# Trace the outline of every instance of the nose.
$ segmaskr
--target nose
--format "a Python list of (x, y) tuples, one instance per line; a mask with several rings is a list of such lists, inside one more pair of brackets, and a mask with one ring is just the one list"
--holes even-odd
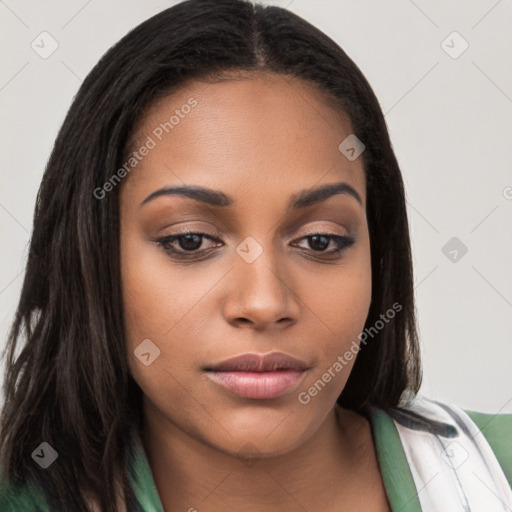
[(234, 267), (230, 273), (230, 283), (228, 294), (224, 302), (223, 313), (227, 321), (235, 327), (248, 326), (256, 330), (275, 329), (280, 329), (294, 324), (298, 321), (300, 312), (300, 301), (293, 288), (293, 278), (284, 267), (284, 262), (279, 262), (271, 250), (265, 249), (255, 260), (249, 263), (236, 254), (235, 258)]

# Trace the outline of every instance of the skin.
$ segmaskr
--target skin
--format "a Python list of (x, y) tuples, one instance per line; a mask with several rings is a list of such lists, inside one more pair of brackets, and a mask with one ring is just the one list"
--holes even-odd
[[(194, 97), (198, 104), (167, 134), (158, 142), (120, 185), (122, 294), (130, 371), (144, 394), (144, 445), (164, 510), (232, 511), (242, 508), (247, 511), (390, 510), (376, 458), (368, 419), (334, 405), (353, 367), (354, 358), (306, 405), (299, 403), (298, 394), (309, 389), (336, 360), (347, 351), (364, 327), (371, 300), (371, 261), (366, 209), (366, 184), (361, 158), (349, 162), (337, 147), (352, 131), (350, 120), (314, 87), (293, 78), (260, 73), (244, 74), (208, 83), (196, 80), (150, 106), (136, 128), (132, 146), (137, 149), (159, 124)], [(249, 351), (263, 354), (278, 350), (305, 361), (310, 366), (297, 389), (274, 399), (242, 399), (209, 380), (203, 367)], [(161, 196), (140, 207), (142, 200), (160, 187), (187, 184), (213, 188), (233, 197), (236, 203), (228, 208), (206, 206), (184, 196)], [(221, 243), (203, 238), (195, 252), (208, 255), (184, 262), (173, 258), (156, 240), (186, 227), (218, 237)], [(349, 194), (337, 194), (322, 202), (297, 212), (285, 212), (289, 197), (301, 190), (344, 180), (360, 194), (362, 206)], [(332, 239), (323, 251), (306, 237), (317, 229), (322, 233), (350, 236), (355, 242), (335, 256), (328, 256), (337, 246)], [(161, 354), (147, 367), (132, 354), (144, 339), (151, 339)], [(235, 249), (250, 235), (264, 251), (250, 264), (240, 257)], [(170, 247), (183, 253), (187, 249), (177, 240)]]

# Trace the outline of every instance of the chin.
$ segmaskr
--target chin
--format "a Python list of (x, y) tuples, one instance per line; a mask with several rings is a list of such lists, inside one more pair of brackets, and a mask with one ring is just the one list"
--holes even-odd
[[(222, 408), (222, 416), (218, 418), (218, 432), (223, 440), (218, 439), (217, 443), (223, 446), (222, 451), (235, 455), (254, 452), (266, 457), (276, 456), (290, 451), (306, 440), (315, 429), (315, 425), (312, 425), (310, 416), (305, 414), (307, 410), (298, 404), (290, 407), (260, 404), (256, 406), (252, 404), (245, 407), (238, 405), (231, 410)], [(207, 434), (211, 437), (211, 429)]]

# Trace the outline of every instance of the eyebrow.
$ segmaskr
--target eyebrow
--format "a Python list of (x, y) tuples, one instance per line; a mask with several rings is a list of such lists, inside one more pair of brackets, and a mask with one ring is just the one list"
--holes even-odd
[[(228, 207), (235, 204), (234, 199), (221, 191), (211, 189), (200, 186), (192, 185), (167, 187), (166, 186), (156, 190), (144, 199), (138, 208), (159, 197), (177, 195), (187, 197), (199, 202), (213, 206), (220, 207)], [(305, 208), (320, 203), (337, 194), (343, 194), (353, 197), (362, 207), (363, 203), (359, 194), (352, 186), (345, 182), (336, 182), (338, 183), (326, 184), (313, 189), (304, 189), (297, 193), (292, 195), (287, 206), (287, 211)]]

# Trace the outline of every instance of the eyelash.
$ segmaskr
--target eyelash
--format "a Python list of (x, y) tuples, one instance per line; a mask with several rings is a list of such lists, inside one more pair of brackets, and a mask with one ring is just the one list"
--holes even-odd
[[(172, 257), (178, 259), (186, 259), (197, 258), (202, 253), (209, 251), (209, 249), (189, 251), (180, 251), (170, 248), (170, 244), (177, 240), (188, 235), (196, 235), (202, 238), (205, 238), (214, 242), (220, 242), (219, 238), (200, 232), (186, 229), (178, 233), (154, 240), (158, 245), (162, 247), (164, 251)], [(354, 244), (355, 240), (351, 237), (335, 234), (324, 233), (320, 231), (313, 231), (307, 235), (299, 238), (298, 240), (302, 240), (310, 238), (314, 236), (322, 236), (337, 243), (337, 249), (329, 251), (311, 251), (319, 255), (325, 254), (329, 256), (337, 255)]]

